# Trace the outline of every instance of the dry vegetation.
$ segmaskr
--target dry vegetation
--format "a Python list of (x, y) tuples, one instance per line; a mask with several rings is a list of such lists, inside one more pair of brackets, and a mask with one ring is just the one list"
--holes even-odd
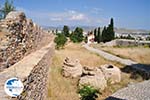
[(93, 47), (100, 49), (115, 55), (123, 58), (127, 58), (140, 63), (143, 64), (150, 64), (150, 48), (146, 47), (102, 47), (99, 45), (93, 45)]
[[(101, 57), (96, 54), (90, 52), (85, 49), (80, 45), (82, 44), (75, 44), (69, 43), (65, 48), (65, 49), (57, 51), (56, 49), (55, 54), (55, 55), (53, 58), (52, 65), (50, 68), (50, 74), (49, 81), (50, 79), (48, 90), (48, 99), (51, 100), (79, 100), (79, 96), (77, 93), (77, 85), (78, 79), (74, 79), (64, 78), (61, 74), (61, 70), (63, 61), (65, 57), (70, 57), (74, 59), (79, 59), (82, 65), (90, 66), (94, 67), (95, 66), (99, 66), (103, 64), (106, 64), (111, 63), (117, 66), (121, 67), (123, 66), (117, 63), (108, 61)], [(108, 86), (104, 91), (99, 97), (98, 100), (102, 100), (110, 95), (120, 88), (127, 86), (128, 83), (133, 82), (141, 81), (142, 79), (140, 78), (137, 80), (130, 79), (130, 74), (122, 73), (122, 82), (118, 84)]]

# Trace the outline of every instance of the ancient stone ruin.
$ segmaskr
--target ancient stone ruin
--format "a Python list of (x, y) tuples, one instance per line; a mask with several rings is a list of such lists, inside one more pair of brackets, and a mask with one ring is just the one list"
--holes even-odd
[[(47, 88), (48, 82), (49, 70), (51, 62), (51, 59), (54, 53), (53, 38), (55, 37), (51, 34), (47, 33), (40, 27), (34, 23), (33, 23), (31, 19), (27, 19), (24, 13), (22, 12), (14, 11), (9, 13), (6, 17), (6, 19), (1, 20), (0, 23), (0, 72), (0, 81), (1, 79), (0, 86), (0, 100), (46, 100), (47, 96)], [(20, 79), (23, 83), (24, 85), (24, 89), (21, 95), (16, 98), (11, 98), (5, 93), (4, 89), (4, 85), (7, 79), (12, 78), (12, 77), (16, 77)]]
[(84, 67), (83, 75), (80, 79), (79, 81), (79, 85), (80, 89), (83, 85), (88, 85), (92, 86), (97, 89), (101, 91), (105, 89), (107, 86), (107, 82), (104, 75), (103, 74), (101, 70), (102, 69), (96, 68), (98, 67), (92, 68), (92, 69), (88, 67)]
[(105, 64), (107, 65), (103, 65), (100, 67), (102, 72), (103, 72), (104, 75), (106, 80), (107, 80), (112, 84), (117, 83), (121, 81), (121, 72), (119, 68), (115, 66), (109, 65)]
[(98, 67), (86, 67), (88, 66), (83, 67), (79, 62), (77, 59), (77, 61), (73, 61), (68, 58), (67, 57), (64, 61), (64, 63), (62, 73), (64, 77), (74, 77), (72, 78), (80, 77), (79, 82), (79, 88), (80, 88), (84, 85), (88, 85), (92, 86), (100, 91), (104, 90), (107, 86), (108, 81), (111, 84), (117, 83), (121, 81), (121, 72), (119, 68), (113, 65), (105, 64), (107, 65), (102, 65)]
[[(41, 46), (42, 41), (44, 38), (45, 37), (50, 37), (48, 36), (43, 36), (46, 34), (42, 34), (40, 33), (44, 33), (41, 27), (40, 27), (34, 23), (33, 23), (31, 19), (27, 19), (24, 13), (23, 12), (15, 11), (11, 11), (6, 17), (6, 18), (0, 21), (0, 27), (1, 31), (4, 36), (2, 37), (0, 37), (0, 71), (2, 71), (4, 69), (9, 67), (17, 62), (21, 59), (26, 55), (37, 49), (40, 45)], [(47, 44), (46, 42), (45, 44)]]
[(62, 73), (64, 77), (74, 77), (72, 78), (78, 77), (82, 75), (82, 66), (79, 61), (80, 60), (71, 61), (73, 60), (71, 60), (67, 57), (64, 61), (63, 69)]

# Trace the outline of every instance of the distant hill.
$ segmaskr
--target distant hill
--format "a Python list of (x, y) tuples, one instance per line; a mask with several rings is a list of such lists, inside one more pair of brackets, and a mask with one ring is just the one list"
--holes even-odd
[(118, 33), (150, 33), (150, 30), (146, 30), (138, 29), (132, 29), (120, 28), (115, 28), (115, 32)]
[[(134, 29), (130, 29), (122, 28), (116, 28), (114, 29), (116, 33), (150, 33), (150, 30)], [(57, 26), (59, 27), (51, 26), (43, 26), (44, 29), (54, 30), (59, 29), (57, 30), (62, 30), (63, 28), (63, 26)], [(86, 32), (96, 29), (94, 28), (98, 28), (95, 26), (80, 26), (78, 27), (84, 28), (82, 29)], [(77, 26), (71, 26), (69, 27), (72, 32)], [(104, 27), (101, 27), (101, 32), (103, 28)]]
[[(93, 30), (94, 30), (95, 26), (71, 26), (69, 27), (72, 32), (76, 27), (80, 27), (86, 32)], [(41, 26), (45, 29), (52, 30), (57, 30), (55, 29), (59, 30), (62, 30), (63, 28), (63, 26), (53, 27), (55, 26)]]

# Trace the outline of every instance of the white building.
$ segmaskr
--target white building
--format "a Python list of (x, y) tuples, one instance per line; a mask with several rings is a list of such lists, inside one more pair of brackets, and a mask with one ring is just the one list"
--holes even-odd
[(87, 44), (95, 43), (94, 42), (94, 35), (93, 34), (89, 34), (87, 37)]

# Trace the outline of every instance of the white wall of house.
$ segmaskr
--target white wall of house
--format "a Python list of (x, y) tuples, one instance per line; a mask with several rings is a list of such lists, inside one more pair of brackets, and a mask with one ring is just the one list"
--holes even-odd
[(94, 35), (92, 34), (91, 36), (90, 34), (87, 38), (87, 44), (90, 44), (94, 42)]

